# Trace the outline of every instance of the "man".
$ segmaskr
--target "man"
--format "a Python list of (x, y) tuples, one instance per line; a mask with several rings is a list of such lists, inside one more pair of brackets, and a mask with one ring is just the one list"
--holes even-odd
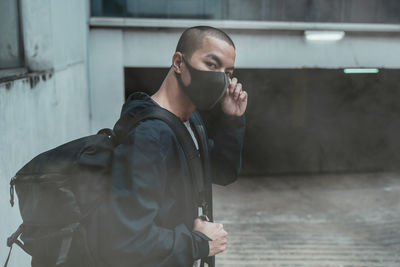
[[(204, 185), (202, 204), (196, 203), (197, 185), (191, 181), (187, 160), (175, 134), (167, 124), (159, 120), (147, 120), (142, 122), (132, 131), (116, 128), (117, 135), (126, 135), (128, 141), (118, 146), (114, 152), (113, 177), (113, 187), (109, 206), (105, 207), (98, 219), (100, 236), (97, 241), (100, 245), (98, 252), (106, 266), (191, 266), (200, 259), (207, 261), (210, 266), (214, 265), (213, 258), (206, 259), (224, 251), (227, 244), (227, 234), (221, 224), (211, 222), (212, 218), (211, 182), (223, 185), (229, 184), (236, 180), (241, 163), (241, 154), (244, 132), (244, 114), (247, 104), (247, 94), (233, 75), (235, 56), (234, 42), (223, 32), (212, 27), (201, 26), (186, 29), (180, 39), (172, 59), (172, 66), (158, 91), (151, 97), (143, 93), (132, 94), (122, 108), (122, 115), (128, 114), (133, 116), (147, 107), (159, 106), (171, 112), (185, 124), (196, 146), (199, 150), (203, 166), (202, 176)], [(212, 141), (208, 141), (199, 115), (195, 109), (209, 109), (218, 104), (221, 110), (219, 122)]]

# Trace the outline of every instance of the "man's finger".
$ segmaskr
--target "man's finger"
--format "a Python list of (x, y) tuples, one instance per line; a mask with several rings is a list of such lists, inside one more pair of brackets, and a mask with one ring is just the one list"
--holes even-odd
[(237, 83), (236, 87), (234, 91), (234, 99), (237, 100), (238, 100), (240, 94), (242, 90), (242, 85), (241, 83)]
[(235, 78), (232, 78), (229, 86), (229, 90), (231, 94), (233, 93), (236, 87), (238, 81), (237, 78), (233, 77)]
[(221, 240), (221, 244), (224, 245), (228, 244), (227, 243), (227, 239), (226, 238), (222, 238)]
[(240, 98), (239, 96), (240, 101), (244, 102), (247, 98), (247, 92), (242, 90), (241, 94), (240, 92)]

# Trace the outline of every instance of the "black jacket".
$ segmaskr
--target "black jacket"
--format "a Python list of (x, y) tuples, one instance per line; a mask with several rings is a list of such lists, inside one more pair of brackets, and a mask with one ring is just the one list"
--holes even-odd
[[(187, 161), (174, 133), (167, 124), (159, 120), (145, 120), (129, 133), (116, 133), (128, 135), (127, 142), (117, 146), (114, 152), (114, 160), (112, 170), (112, 191), (109, 203), (102, 206), (97, 216), (98, 248), (97, 252), (105, 265), (118, 267), (133, 266), (192, 266), (194, 261), (208, 256), (209, 250), (207, 237), (197, 232), (192, 231), (194, 220), (197, 216), (198, 209), (193, 197), (195, 190), (189, 176)], [(221, 118), (220, 126), (213, 139), (206, 142), (201, 140), (201, 132), (204, 126), (199, 115), (196, 111), (190, 119), (201, 145), (201, 156), (204, 169), (204, 179), (207, 200), (209, 204), (209, 215), (212, 216), (211, 182), (222, 185), (226, 185), (236, 180), (241, 164), (241, 154), (244, 132), (244, 118)], [(136, 93), (127, 100), (122, 109), (122, 114), (129, 114), (133, 115), (151, 105), (157, 105), (149, 96), (143, 93)]]

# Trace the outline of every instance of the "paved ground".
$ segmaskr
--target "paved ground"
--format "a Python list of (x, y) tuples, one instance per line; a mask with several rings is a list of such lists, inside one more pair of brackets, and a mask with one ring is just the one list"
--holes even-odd
[(217, 266), (352, 266), (400, 266), (400, 174), (348, 174), (344, 175), (296, 176), (287, 177), (242, 178), (237, 182), (227, 187), (214, 186), (215, 220), (223, 223), (229, 234), (229, 245), (227, 251), (217, 257)]

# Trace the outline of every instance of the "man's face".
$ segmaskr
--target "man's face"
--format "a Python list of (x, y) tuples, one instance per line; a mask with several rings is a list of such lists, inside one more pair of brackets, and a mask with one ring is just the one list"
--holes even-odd
[[(233, 46), (224, 41), (210, 36), (203, 37), (203, 42), (202, 47), (196, 50), (190, 58), (186, 58), (193, 67), (199, 70), (212, 71), (221, 72), (225, 72), (230, 79), (233, 74), (235, 58), (235, 50)], [(182, 79), (185, 84), (190, 84), (190, 75), (185, 65), (185, 68), (182, 72)]]

